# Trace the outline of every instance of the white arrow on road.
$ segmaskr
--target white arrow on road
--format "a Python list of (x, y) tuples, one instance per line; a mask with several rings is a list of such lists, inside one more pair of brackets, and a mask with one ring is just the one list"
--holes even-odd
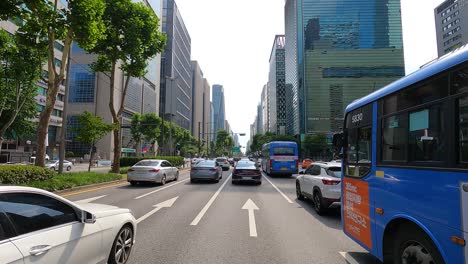
[(249, 220), (250, 237), (257, 237), (257, 232), (255, 219), (254, 210), (259, 210), (259, 209), (254, 202), (250, 199), (247, 200), (247, 201), (241, 209), (248, 210)]
[(146, 214), (141, 217), (137, 219), (137, 223), (139, 223), (144, 220), (146, 219), (163, 208), (168, 208), (172, 207), (175, 202), (178, 198), (178, 196), (169, 200), (165, 201), (153, 206), (155, 208)]
[(77, 201), (74, 202), (76, 203), (90, 203), (97, 200), (102, 198), (106, 196), (107, 195), (101, 195), (103, 196), (99, 196), (90, 198)]

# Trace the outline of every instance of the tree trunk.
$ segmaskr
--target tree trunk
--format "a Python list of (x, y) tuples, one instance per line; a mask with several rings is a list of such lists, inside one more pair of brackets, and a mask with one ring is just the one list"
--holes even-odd
[(90, 154), (89, 152), (90, 156), (89, 161), (88, 172), (92, 171), (91, 170), (93, 159), (94, 154), (93, 150), (95, 146), (95, 143), (93, 143), (90, 150)]
[(138, 156), (142, 156), (141, 140), (137, 140), (136, 143), (136, 155)]
[(113, 149), (114, 154), (112, 166), (112, 172), (115, 173), (119, 173), (120, 171), (120, 160), (121, 152), (120, 131), (121, 127), (120, 120), (118, 114), (115, 109), (114, 104), (114, 91), (115, 79), (116, 61), (115, 61), (113, 62), (112, 63), (112, 67), (110, 79), (110, 97), (109, 106), (111, 114), (113, 119), (113, 123), (117, 125), (118, 127), (117, 129), (113, 131), (114, 139), (114, 151)]
[(120, 127), (119, 129), (113, 131), (114, 137), (114, 156), (112, 166), (112, 172), (114, 173), (118, 173), (120, 172), (120, 168), (121, 148), (120, 131)]

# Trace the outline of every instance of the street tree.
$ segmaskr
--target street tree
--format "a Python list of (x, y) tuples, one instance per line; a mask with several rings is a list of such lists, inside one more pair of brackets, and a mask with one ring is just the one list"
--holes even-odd
[[(67, 7), (64, 7), (59, 0), (48, 1), (40, 0), (2, 0), (2, 5), (0, 9), (0, 19), (6, 20), (14, 17), (18, 18), (18, 30), (16, 34), (21, 40), (24, 45), (38, 49), (38, 54), (43, 54), (47, 61), (47, 71), (43, 79), (47, 84), (46, 103), (44, 109), (39, 116), (39, 121), (37, 129), (37, 152), (36, 165), (43, 167), (45, 162), (46, 140), (50, 117), (52, 113), (60, 87), (63, 82), (66, 75), (65, 69), (68, 61), (70, 49), (72, 42), (76, 42), (81, 47), (86, 50), (90, 50), (102, 36), (105, 28), (101, 19), (104, 11), (105, 5), (104, 0), (67, 0)], [(59, 64), (55, 57), (55, 46), (57, 41), (63, 43), (63, 49)], [(35, 66), (42, 70), (42, 64), (38, 62)], [(41, 57), (38, 61), (42, 61)]]
[(136, 155), (141, 157), (142, 153), (141, 146), (141, 142), (143, 138), (142, 127), (142, 116), (138, 113), (136, 113), (132, 116), (131, 121), (131, 126), (130, 131), (132, 138), (136, 145)]
[(303, 145), (303, 149), (304, 153), (308, 156), (313, 155), (322, 155), (327, 149), (327, 145), (326, 138), (327, 138), (326, 134), (322, 133), (318, 133), (314, 135), (306, 135), (306, 136), (302, 145)]
[[(166, 38), (159, 29), (159, 20), (156, 14), (148, 7), (141, 3), (135, 3), (131, 0), (105, 0), (106, 6), (103, 18), (105, 24), (106, 30), (101, 38), (91, 52), (98, 54), (98, 59), (93, 65), (93, 70), (97, 72), (105, 72), (110, 73), (110, 90), (109, 107), (114, 123), (120, 127), (121, 123), (121, 118), (124, 108), (126, 96), (129, 87), (130, 77), (138, 78), (145, 75), (149, 60), (162, 51), (165, 45)], [(114, 154), (113, 161), (114, 165), (112, 169), (113, 173), (118, 173), (120, 169), (119, 161), (121, 154), (121, 129), (114, 130)], [(117, 67), (120, 67), (125, 77), (125, 81), (123, 89), (115, 88), (116, 73)], [(121, 91), (120, 102), (116, 105), (114, 101), (115, 90)]]
[(162, 120), (160, 117), (153, 113), (147, 113), (142, 116), (142, 119), (141, 123), (143, 124), (141, 128), (142, 134), (144, 137), (145, 141), (149, 142), (152, 144), (153, 148), (153, 153), (155, 156), (157, 151), (156, 146), (159, 144), (158, 139), (161, 133), (161, 128)]
[(33, 129), (33, 124), (32, 120), (37, 114), (35, 97), (37, 94), (37, 88), (36, 83), (38, 80), (41, 72), (37, 66), (41, 64), (41, 57), (37, 49), (22, 45), (15, 36), (11, 36), (4, 30), (0, 28), (0, 127), (0, 153), (5, 136), (22, 135), (31, 133)]
[[(89, 153), (90, 157), (88, 171), (90, 171), (91, 166), (93, 158), (95, 146), (98, 141), (112, 131), (119, 128), (114, 124), (108, 124), (104, 122), (102, 117), (98, 116), (95, 116), (86, 110), (85, 112), (77, 116), (79, 124), (75, 131), (77, 132), (77, 140), (82, 143), (89, 144), (90, 146), (90, 151)], [(114, 162), (113, 167), (116, 166)]]

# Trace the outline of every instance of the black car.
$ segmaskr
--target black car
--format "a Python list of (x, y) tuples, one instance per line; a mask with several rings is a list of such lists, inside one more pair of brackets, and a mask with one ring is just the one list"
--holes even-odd
[(243, 160), (242, 160), (238, 162), (237, 163), (232, 173), (232, 183), (235, 184), (241, 182), (252, 182), (257, 184), (260, 185), (262, 181), (262, 174), (260, 168), (258, 168), (254, 162)]

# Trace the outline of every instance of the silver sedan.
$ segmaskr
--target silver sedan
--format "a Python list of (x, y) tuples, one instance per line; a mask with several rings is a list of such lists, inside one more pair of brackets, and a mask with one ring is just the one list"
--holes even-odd
[(190, 178), (192, 183), (199, 180), (209, 180), (217, 182), (222, 178), (222, 168), (217, 162), (209, 160), (205, 160), (199, 162), (191, 168), (190, 174)]
[(164, 185), (167, 181), (172, 180), (177, 181), (179, 176), (179, 171), (177, 167), (172, 166), (172, 164), (165, 160), (142, 160), (137, 163), (128, 170), (127, 179), (131, 185), (135, 185), (140, 182), (149, 182), (158, 183)]

